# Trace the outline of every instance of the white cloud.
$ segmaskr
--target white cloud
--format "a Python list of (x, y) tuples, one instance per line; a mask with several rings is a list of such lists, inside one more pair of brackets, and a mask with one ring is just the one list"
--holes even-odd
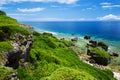
[(100, 6), (104, 9), (108, 9), (115, 8), (119, 8), (120, 6), (120, 5), (118, 5), (106, 2), (100, 3), (102, 6)]
[(103, 2), (99, 4), (103, 5), (111, 5), (111, 3), (107, 2)]
[(17, 8), (18, 11), (23, 12), (37, 12), (42, 11), (46, 8), (28, 8), (30, 9), (26, 8), (22, 9), (21, 8)]
[(1, 0), (0, 3), (1, 4), (3, 4), (11, 2), (18, 2), (16, 3), (21, 2), (55, 2), (63, 4), (73, 4), (77, 2), (79, 0)]
[(119, 8), (120, 6), (120, 5), (106, 5), (104, 6), (101, 7), (105, 9), (112, 8)]
[(98, 17), (97, 19), (102, 20), (120, 20), (120, 16), (112, 15), (114, 14), (110, 14), (102, 17)]
[(93, 11), (96, 10), (96, 7), (90, 7), (82, 9), (82, 11), (91, 10)]
[(92, 10), (94, 8), (85, 8), (88, 10)]

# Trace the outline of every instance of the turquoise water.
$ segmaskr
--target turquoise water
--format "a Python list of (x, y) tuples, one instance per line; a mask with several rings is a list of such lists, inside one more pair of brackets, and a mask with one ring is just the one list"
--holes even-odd
[(20, 22), (23, 23), (27, 24), (33, 27), (38, 31), (40, 32), (44, 31), (51, 32), (57, 35), (59, 34), (60, 35), (67, 36), (65, 35), (70, 36), (72, 34), (74, 34), (79, 37), (82, 37), (86, 35), (89, 35), (93, 38), (91, 39), (95, 39), (99, 41), (103, 41), (107, 43), (110, 47), (111, 48), (116, 48), (114, 47), (120, 48), (120, 21), (103, 21), (105, 22), (101, 21), (83, 21), (79, 22)]

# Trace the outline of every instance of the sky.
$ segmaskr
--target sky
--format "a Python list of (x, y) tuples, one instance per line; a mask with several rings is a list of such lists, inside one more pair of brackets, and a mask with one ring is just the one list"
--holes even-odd
[(6, 12), (8, 16), (10, 16), (18, 20), (19, 21), (96, 21), (101, 20), (99, 21), (108, 20), (120, 20), (120, 0), (0, 0), (0, 10), (2, 10)]

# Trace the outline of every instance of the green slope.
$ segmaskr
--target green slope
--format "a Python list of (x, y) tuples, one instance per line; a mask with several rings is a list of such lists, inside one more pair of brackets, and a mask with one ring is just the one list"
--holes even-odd
[(71, 46), (72, 44), (73, 43), (63, 40), (62, 41), (50, 35), (46, 34), (41, 34), (36, 36), (35, 37), (35, 41), (32, 47), (31, 52), (31, 56), (34, 62), (29, 68), (29, 69), (25, 71), (23, 68), (19, 68), (18, 70), (19, 72), (22, 71), (24, 72), (24, 76), (23, 73), (18, 74), (22, 80), (26, 80), (30, 78), (32, 80), (115, 80), (111, 71), (107, 70), (101, 70), (91, 66), (81, 61), (76, 53), (68, 48), (68, 46)]
[(10, 17), (9, 17), (6, 15), (5, 14), (3, 11), (0, 11), (0, 41), (7, 40), (9, 40), (10, 36), (11, 37), (16, 33), (20, 33), (24, 35), (28, 35), (28, 31), (27, 30), (22, 28), (23, 27), (19, 27), (19, 23), (15, 20), (17, 19), (14, 19)]

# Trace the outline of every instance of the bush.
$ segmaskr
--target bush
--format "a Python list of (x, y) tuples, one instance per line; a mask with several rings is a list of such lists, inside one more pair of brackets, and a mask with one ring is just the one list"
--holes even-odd
[(2, 15), (6, 15), (6, 13), (0, 10), (0, 17)]
[(4, 41), (4, 40), (8, 39), (8, 37), (1, 29), (0, 32), (0, 41)]
[(48, 33), (44, 32), (43, 35), (49, 36), (53, 36), (52, 33)]
[(10, 42), (9, 42), (3, 41), (5, 42), (0, 42), (0, 54), (3, 50), (5, 52), (11, 49), (13, 49), (13, 48)]
[[(82, 71), (84, 70), (76, 70), (65, 67), (61, 68), (60, 68), (53, 72), (49, 77), (43, 78), (43, 80), (98, 80), (96, 79), (92, 76), (92, 75), (87, 73), (87, 72)], [(42, 80), (42, 79), (41, 78), (41, 80)]]
[(41, 34), (36, 31), (34, 31), (33, 34), (35, 36), (39, 36)]
[(20, 80), (33, 80), (32, 77), (31, 77), (29, 72), (23, 68), (21, 67), (20, 66), (17, 70), (18, 73), (17, 76)]
[(11, 75), (14, 71), (13, 70), (9, 70), (4, 67), (0, 66), (0, 80), (9, 80), (11, 76)]

